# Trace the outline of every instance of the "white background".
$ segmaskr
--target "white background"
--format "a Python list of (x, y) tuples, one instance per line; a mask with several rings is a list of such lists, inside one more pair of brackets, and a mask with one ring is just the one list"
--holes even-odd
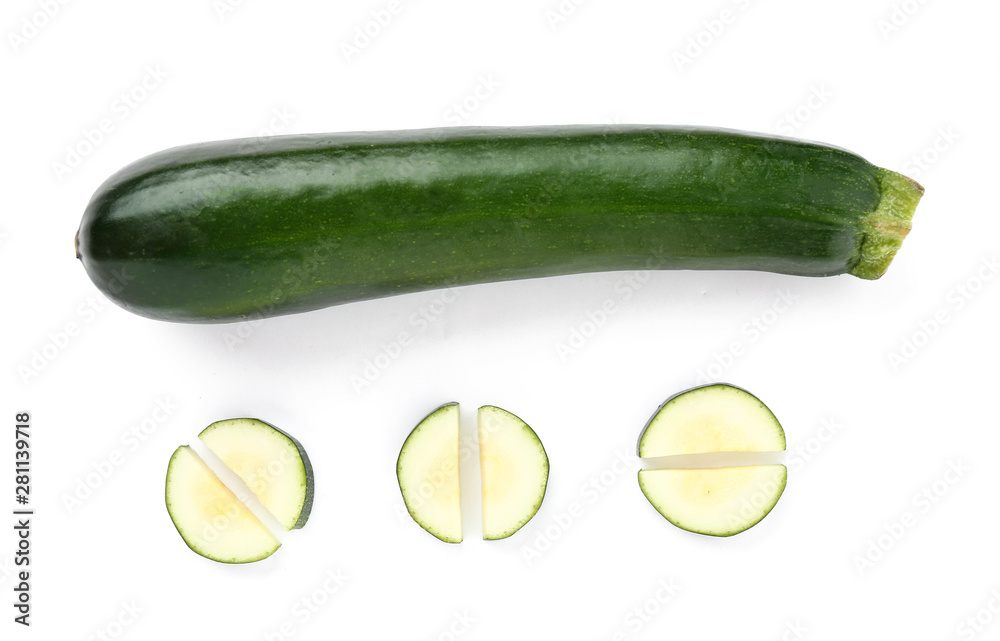
[[(397, 639), (614, 638), (990, 638), (1000, 634), (1000, 556), (997, 545), (1000, 432), (995, 410), (998, 318), (996, 167), (998, 95), (997, 4), (985, 2), (850, 1), (819, 4), (786, 0), (680, 3), (629, 1), (476, 3), (397, 0), (347, 3), (188, 0), (163, 3), (9, 1), (3, 9), (4, 137), (0, 265), (5, 293), (0, 461), (0, 504), (13, 507), (13, 414), (30, 410), (33, 426), (32, 628), (23, 629), (4, 604), (2, 638), (269, 639), (393, 638)], [(72, 238), (90, 194), (115, 170), (149, 153), (184, 143), (268, 134), (476, 125), (607, 123), (710, 125), (798, 136), (836, 144), (920, 180), (927, 190), (910, 235), (885, 278), (874, 282), (729, 272), (597, 274), (467, 287), (442, 306), (437, 291), (348, 305), (241, 327), (164, 324), (131, 315), (102, 299), (72, 254)], [(699, 381), (699, 373), (746, 387), (768, 402), (788, 432), (789, 486), (775, 510), (754, 529), (731, 539), (701, 537), (673, 528), (641, 497), (633, 463), (622, 466), (648, 416), (664, 398)], [(316, 502), (310, 523), (267, 561), (245, 566), (217, 565), (190, 552), (171, 525), (162, 498), (167, 458), (210, 422), (230, 416), (258, 416), (289, 430), (306, 445), (316, 470)], [(466, 542), (441, 544), (403, 515), (393, 467), (403, 437), (428, 410), (454, 399), (470, 425), (477, 405), (491, 402), (517, 413), (536, 429), (549, 453), (552, 471), (544, 507), (525, 529), (502, 543), (479, 541), (475, 500), (466, 500)], [(13, 517), (0, 538), (0, 604), (13, 602)], [(359, 391), (357, 380), (402, 333), (411, 341)], [(577, 332), (589, 335), (570, 355), (560, 350)], [(774, 311), (779, 292), (795, 298), (789, 309)], [(126, 435), (143, 424), (150, 432), (140, 444)], [(597, 311), (610, 299), (617, 310), (603, 319)], [(979, 632), (963, 621), (979, 615)], [(478, 491), (472, 475), (464, 498)]]

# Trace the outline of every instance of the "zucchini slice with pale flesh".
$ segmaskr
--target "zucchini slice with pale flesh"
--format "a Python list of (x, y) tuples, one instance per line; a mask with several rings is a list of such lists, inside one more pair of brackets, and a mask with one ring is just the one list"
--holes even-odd
[(404, 442), (397, 460), (397, 478), (406, 508), (414, 520), (428, 532), (440, 540), (451, 543), (460, 543), (463, 538), (459, 476), (459, 404), (449, 403), (431, 412), (412, 430)]
[(251, 418), (235, 418), (212, 423), (199, 434), (199, 438), (222, 462), (242, 479), (264, 507), (288, 530), (304, 527), (311, 511), (314, 493), (314, 477), (312, 467), (306, 451), (297, 440), (278, 428), (263, 421)]
[(169, 462), (166, 480), (166, 506), (171, 519), (186, 544), (199, 555), (223, 563), (248, 563), (263, 559), (274, 553), (281, 544), (267, 528), (222, 482), (189, 446), (181, 446), (174, 453)]
[(784, 465), (751, 466), (692, 469), (668, 469), (640, 470), (639, 485), (646, 497), (662, 516), (679, 528), (701, 534), (722, 537), (732, 536), (748, 529), (763, 519), (776, 504), (786, 485), (787, 471)]
[(783, 465), (750, 464), (710, 467), (713, 454), (728, 453), (781, 452), (787, 447), (784, 430), (770, 409), (754, 395), (740, 388), (722, 382), (694, 388), (672, 396), (654, 414), (640, 436), (637, 448), (639, 456), (645, 458), (704, 455), (697, 467), (685, 467), (676, 460), (659, 459), (659, 468), (639, 471), (639, 485), (647, 499), (668, 521), (685, 530), (713, 536), (730, 536), (749, 529), (766, 516), (778, 501), (786, 485), (787, 471)]
[(638, 455), (643, 458), (721, 452), (759, 452), (782, 451), (787, 447), (783, 428), (769, 408), (754, 395), (740, 388), (724, 383), (718, 383), (690, 389), (673, 396), (663, 403), (650, 420), (641, 435), (638, 444)]
[(483, 539), (494, 540), (509, 537), (526, 524), (539, 510), (546, 491), (549, 469), (548, 456), (538, 436), (523, 420), (501, 408), (487, 405), (478, 409), (478, 427), (481, 473)]

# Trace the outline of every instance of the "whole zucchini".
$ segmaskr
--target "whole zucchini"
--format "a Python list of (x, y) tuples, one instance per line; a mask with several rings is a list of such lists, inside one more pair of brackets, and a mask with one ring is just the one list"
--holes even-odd
[(154, 154), (121, 170), (100, 187), (88, 205), (77, 238), (77, 253), (92, 279), (110, 299), (136, 314), (169, 321), (222, 322), (306, 311), (342, 303), (454, 285), (585, 272), (640, 269), (750, 269), (815, 277), (846, 273), (870, 280), (882, 276), (906, 234), (923, 188), (904, 176), (875, 166), (846, 150), (814, 143), (717, 129), (643, 126), (556, 126), (524, 128), (471, 128), (291, 136), (189, 145)]

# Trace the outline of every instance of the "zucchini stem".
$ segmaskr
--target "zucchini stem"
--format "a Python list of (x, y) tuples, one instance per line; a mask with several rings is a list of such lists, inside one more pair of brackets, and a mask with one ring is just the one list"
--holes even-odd
[(884, 274), (911, 228), (911, 220), (916, 207), (924, 192), (924, 188), (917, 182), (901, 174), (878, 167), (877, 174), (881, 189), (881, 198), (875, 210), (862, 221), (862, 228), (865, 235), (861, 245), (859, 262), (849, 272), (859, 278), (871, 280), (878, 279)]

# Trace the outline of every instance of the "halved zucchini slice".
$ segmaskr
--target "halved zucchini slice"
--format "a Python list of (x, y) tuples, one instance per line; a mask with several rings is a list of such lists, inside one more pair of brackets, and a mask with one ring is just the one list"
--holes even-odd
[(660, 406), (640, 435), (637, 448), (640, 458), (720, 452), (756, 452), (783, 451), (786, 446), (784, 431), (772, 412), (755, 396), (743, 389), (722, 383), (690, 389), (673, 396)]
[(661, 515), (678, 527), (695, 533), (723, 537), (731, 536), (747, 530), (763, 519), (776, 504), (786, 485), (787, 471), (784, 465), (755, 466), (690, 469), (670, 469), (640, 470), (639, 483), (645, 496)]
[(281, 544), (263, 524), (221, 481), (189, 446), (181, 446), (173, 453), (168, 466), (165, 497), (167, 509), (175, 526), (185, 542), (196, 553), (212, 560), (224, 563), (248, 563), (263, 559), (274, 553)]
[(479, 408), (478, 423), (482, 492), (483, 539), (494, 540), (509, 537), (529, 521), (538, 512), (545, 494), (549, 470), (548, 457), (536, 433), (520, 418), (500, 408), (488, 405)]
[(397, 462), (397, 478), (407, 510), (416, 522), (432, 535), (445, 542), (460, 543), (463, 539), (459, 477), (459, 404), (449, 403), (433, 411), (410, 432), (401, 449)]
[(314, 493), (314, 482), (312, 466), (304, 449), (298, 441), (280, 429), (261, 420), (250, 418), (235, 418), (211, 423), (198, 436), (221, 461), (241, 478), (269, 512), (288, 530), (304, 527), (311, 511)]

